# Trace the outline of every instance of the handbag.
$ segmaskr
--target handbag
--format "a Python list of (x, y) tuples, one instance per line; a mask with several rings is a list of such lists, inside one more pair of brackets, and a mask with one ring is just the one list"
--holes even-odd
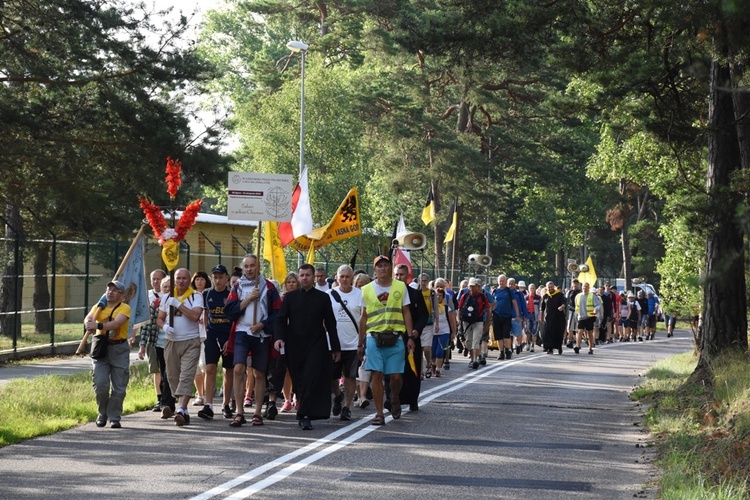
[(91, 345), (90, 358), (97, 360), (105, 358), (107, 356), (108, 338), (106, 333), (102, 335), (94, 335), (92, 341)]

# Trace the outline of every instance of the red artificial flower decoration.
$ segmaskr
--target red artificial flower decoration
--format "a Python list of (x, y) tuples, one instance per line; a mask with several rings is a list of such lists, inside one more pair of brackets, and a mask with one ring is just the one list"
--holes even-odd
[(139, 197), (140, 206), (144, 213), (151, 227), (156, 238), (160, 238), (162, 233), (167, 229), (167, 224), (164, 216), (160, 208), (152, 203), (146, 197)]
[(188, 232), (196, 222), (196, 218), (202, 206), (203, 200), (198, 198), (189, 204), (181, 215), (176, 228), (177, 235), (175, 239), (179, 241), (183, 240)]
[(174, 199), (181, 185), (181, 162), (168, 157), (167, 159), (166, 172), (167, 191), (171, 198)]

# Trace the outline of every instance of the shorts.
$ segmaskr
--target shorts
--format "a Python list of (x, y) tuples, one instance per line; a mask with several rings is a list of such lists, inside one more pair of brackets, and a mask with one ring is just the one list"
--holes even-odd
[(385, 375), (396, 374), (403, 374), (405, 365), (405, 344), (401, 341), (397, 341), (395, 345), (387, 347), (377, 347), (376, 340), (371, 334), (366, 335), (366, 357), (365, 370), (381, 372)]
[(508, 317), (501, 317), (494, 313), (493, 314), (493, 328), (495, 340), (506, 339), (510, 339), (511, 333), (511, 328), (512, 318)]
[(638, 320), (632, 319), (628, 319), (627, 322), (626, 326), (627, 328), (636, 329), (638, 328)]
[(567, 331), (573, 331), (577, 329), (577, 317), (574, 311), (568, 311)]
[(444, 357), (444, 354), (450, 340), (450, 334), (437, 334), (433, 336), (432, 347), (432, 355), (433, 359), (439, 359)]
[(647, 316), (647, 326), (650, 328), (654, 328), (656, 327), (657, 319), (655, 314), (652, 314)]
[(666, 316), (666, 318), (665, 322), (668, 327), (670, 327), (674, 328), (676, 325), (676, 317), (674, 316)]
[(248, 354), (252, 354), (251, 366), (254, 369), (265, 373), (268, 366), (268, 360), (269, 350), (271, 342), (269, 338), (256, 337), (242, 331), (236, 331), (235, 336), (233, 365), (246, 365)]
[(583, 319), (578, 320), (578, 330), (584, 330), (590, 332), (594, 330), (594, 326), (597, 318), (595, 317), (590, 317)]
[(618, 322), (619, 326), (624, 327), (628, 327), (627, 323), (628, 323), (627, 317), (621, 317)]
[(205, 362), (207, 365), (218, 364), (219, 359), (221, 359), (223, 368), (228, 369), (232, 368), (234, 359), (233, 355), (224, 355), (221, 351), (222, 346), (229, 340), (229, 332), (223, 333), (217, 333), (209, 331), (205, 343)]
[(346, 378), (356, 378), (358, 369), (358, 360), (357, 351), (341, 351), (341, 356), (339, 362), (334, 362), (332, 380), (338, 380), (342, 375)]
[(160, 370), (157, 353), (155, 344), (148, 344), (146, 347), (146, 352), (148, 364), (149, 374), (153, 374), (160, 373)]
[(472, 323), (468, 323), (464, 322), (463, 324), (465, 339), (465, 345), (468, 349), (472, 350), (479, 349), (481, 341), (483, 334), (483, 328), (484, 324), (481, 322)]
[(428, 324), (422, 331), (420, 336), (421, 346), (426, 347), (431, 346), (433, 341), (433, 337), (435, 334), (435, 328), (433, 324)]
[(647, 314), (643, 314), (640, 319), (640, 324), (644, 326), (647, 326), (648, 322), (648, 316)]
[(523, 321), (514, 319), (511, 322), (511, 334), (515, 337), (521, 337), (523, 334), (522, 328), (523, 326)]
[(525, 333), (533, 336), (538, 334), (538, 329), (539, 323), (537, 318), (533, 316), (528, 318), (527, 319), (525, 330)]

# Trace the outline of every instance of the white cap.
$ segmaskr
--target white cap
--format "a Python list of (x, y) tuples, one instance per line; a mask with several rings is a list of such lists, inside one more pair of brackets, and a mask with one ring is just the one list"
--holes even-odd
[(635, 297), (633, 293), (631, 292), (633, 291), (629, 291), (627, 295), (627, 298), (633, 298)]
[(526, 285), (525, 281), (522, 280), (518, 282), (518, 287), (526, 287)]
[(468, 279), (468, 286), (475, 286), (479, 284), (476, 278), (472, 277)]

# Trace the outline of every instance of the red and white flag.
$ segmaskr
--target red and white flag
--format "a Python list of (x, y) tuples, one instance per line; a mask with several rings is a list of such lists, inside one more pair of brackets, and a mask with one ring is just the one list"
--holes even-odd
[(412, 267), (411, 262), (407, 256), (400, 248), (395, 248), (393, 255), (393, 263), (394, 267), (400, 264), (405, 264), (408, 268), (408, 273), (407, 284), (411, 283), (413, 279), (413, 271)]
[(299, 181), (293, 192), (292, 199), (292, 215), (291, 222), (280, 222), (278, 225), (278, 232), (283, 248), (290, 243), (296, 238), (310, 233), (313, 229), (313, 224), (309, 196), (307, 167), (305, 166), (300, 175)]

